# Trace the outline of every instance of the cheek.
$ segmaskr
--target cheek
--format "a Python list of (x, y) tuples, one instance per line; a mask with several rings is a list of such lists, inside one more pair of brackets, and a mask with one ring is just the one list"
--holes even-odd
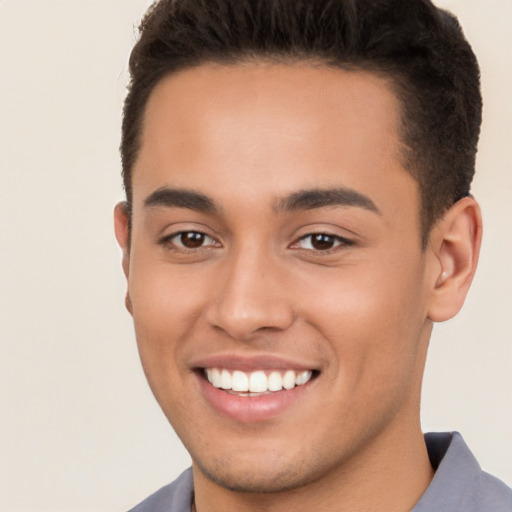
[(169, 336), (170, 332), (174, 333), (173, 337), (180, 336), (186, 327), (190, 327), (190, 323), (200, 312), (201, 283), (197, 280), (191, 280), (189, 275), (179, 267), (170, 268), (165, 262), (154, 261), (138, 264), (137, 259), (132, 266), (128, 283), (130, 296), (132, 301), (134, 321), (142, 325), (155, 336)]
[[(364, 378), (385, 378), (385, 374), (394, 375), (398, 372), (410, 371), (414, 364), (424, 321), (424, 301), (422, 295), (422, 272), (420, 266), (402, 267), (396, 263), (387, 265), (379, 264), (334, 270), (328, 278), (316, 279), (311, 274), (297, 295), (303, 297), (303, 315), (330, 342), (333, 359), (338, 367), (348, 367), (351, 373), (349, 377), (355, 381)], [(399, 267), (400, 271), (391, 272), (386, 269)]]
[(172, 381), (174, 386), (181, 386), (181, 378), (187, 370), (180, 361), (180, 356), (186, 337), (193, 328), (202, 310), (199, 300), (202, 294), (197, 282), (191, 283), (178, 268), (170, 272), (169, 266), (164, 263), (146, 258), (142, 255), (135, 255), (129, 275), (128, 287), (133, 308), (132, 312), (139, 354), (146, 376), (153, 391), (157, 397), (159, 388)]
[(186, 335), (194, 321), (194, 314), (191, 310), (189, 297), (180, 286), (180, 280), (169, 275), (168, 270), (164, 270), (157, 263), (134, 267), (129, 280), (129, 290), (133, 307), (133, 318), (139, 355), (147, 381), (156, 399), (172, 424), (174, 415), (183, 418), (188, 414), (182, 398), (186, 393), (185, 383), (189, 373), (180, 356)]

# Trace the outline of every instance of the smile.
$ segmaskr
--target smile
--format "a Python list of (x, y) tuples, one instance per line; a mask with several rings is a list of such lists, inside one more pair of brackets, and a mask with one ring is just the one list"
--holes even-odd
[(210, 356), (191, 362), (190, 366), (193, 370), (200, 393), (214, 414), (241, 423), (265, 422), (287, 417), (285, 413), (290, 414), (314, 396), (322, 370), (307, 363), (265, 355), (246, 357), (224, 354)]
[(288, 370), (283, 372), (275, 371), (268, 373), (262, 370), (255, 371), (247, 373), (240, 370), (230, 370), (218, 368), (206, 368), (204, 371), (205, 378), (215, 387), (242, 396), (256, 396), (284, 390), (290, 390), (297, 386), (301, 386), (310, 381), (313, 376), (313, 370), (298, 371)]

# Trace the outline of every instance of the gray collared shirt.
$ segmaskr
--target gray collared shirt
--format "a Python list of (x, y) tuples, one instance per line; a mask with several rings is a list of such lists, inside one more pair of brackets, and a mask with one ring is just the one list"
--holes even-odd
[[(436, 472), (434, 478), (422, 497), (411, 512), (512, 512), (512, 490), (499, 480), (482, 471), (478, 463), (458, 432), (452, 433), (432, 433), (424, 435), (431, 463)], [(159, 490), (129, 512), (190, 512), (193, 495), (193, 483), (192, 470), (189, 468), (175, 481)]]

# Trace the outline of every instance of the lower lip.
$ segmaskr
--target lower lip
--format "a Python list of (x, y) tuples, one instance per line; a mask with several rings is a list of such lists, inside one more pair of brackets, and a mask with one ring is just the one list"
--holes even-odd
[(304, 398), (304, 394), (308, 392), (312, 381), (300, 386), (296, 386), (290, 390), (283, 390), (259, 396), (243, 396), (235, 395), (213, 386), (201, 375), (197, 374), (202, 393), (206, 398), (210, 405), (220, 414), (231, 419), (241, 422), (248, 423), (265, 421), (277, 417), (287, 409), (296, 404), (299, 400)]

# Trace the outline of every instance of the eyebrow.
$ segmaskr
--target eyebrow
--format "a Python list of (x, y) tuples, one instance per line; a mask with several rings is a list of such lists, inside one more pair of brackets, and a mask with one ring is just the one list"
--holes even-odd
[[(277, 201), (274, 205), (275, 212), (290, 212), (334, 206), (355, 207), (362, 208), (380, 215), (381, 213), (373, 201), (368, 197), (352, 189), (342, 187), (323, 189), (311, 189), (295, 192)], [(165, 187), (161, 187), (147, 197), (144, 204), (149, 207), (185, 208), (204, 213), (217, 214), (222, 210), (211, 198), (201, 193), (186, 189), (177, 189)]]
[(146, 207), (186, 208), (204, 213), (218, 213), (220, 209), (211, 198), (203, 194), (193, 191), (185, 189), (174, 189), (166, 187), (161, 187), (149, 195), (146, 199), (144, 203)]
[(373, 201), (368, 197), (352, 189), (343, 187), (336, 188), (303, 190), (292, 194), (278, 201), (273, 208), (277, 211), (282, 211), (287, 212), (291, 211), (308, 210), (332, 206), (357, 207), (362, 208), (380, 215), (381, 213)]

